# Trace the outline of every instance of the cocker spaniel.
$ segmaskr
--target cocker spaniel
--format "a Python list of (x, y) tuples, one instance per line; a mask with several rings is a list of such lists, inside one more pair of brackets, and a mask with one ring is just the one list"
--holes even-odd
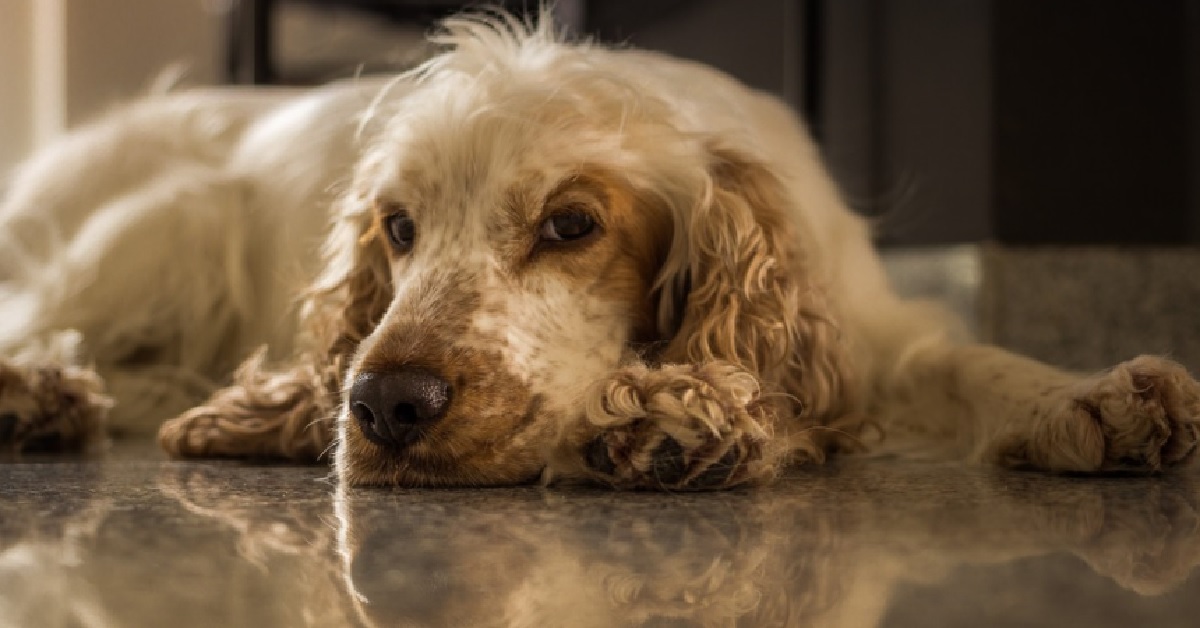
[(565, 42), (549, 24), (492, 14), (451, 18), (433, 40), (444, 49), (415, 70), (388, 81), (358, 80), (308, 91), (215, 89), (152, 96), (71, 134), (21, 167), (0, 210), (0, 313), (0, 442), (12, 450), (87, 445), (109, 431), (158, 432), (159, 443), (174, 457), (332, 458), (338, 475), (350, 485), (490, 485), (570, 478), (636, 488), (717, 488), (769, 480), (785, 465), (819, 462), (836, 450), (911, 449), (983, 462), (1069, 472), (1170, 468), (1195, 459), (1200, 419), (1200, 386), (1180, 365), (1159, 357), (1140, 357), (1099, 375), (1076, 375), (965, 338), (954, 318), (934, 304), (901, 299), (890, 289), (864, 220), (846, 209), (801, 122), (784, 104), (708, 67), (649, 52)]

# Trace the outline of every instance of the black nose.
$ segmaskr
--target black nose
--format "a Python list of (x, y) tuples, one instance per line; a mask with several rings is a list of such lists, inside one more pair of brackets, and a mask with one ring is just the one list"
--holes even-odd
[(377, 444), (401, 447), (411, 444), (419, 437), (421, 429), (435, 422), (443, 416), (450, 404), (451, 389), (448, 383), (441, 377), (424, 369), (402, 368), (402, 369), (378, 372), (365, 372), (357, 376), (351, 388), (349, 397), (350, 409), (357, 420), (364, 435)]

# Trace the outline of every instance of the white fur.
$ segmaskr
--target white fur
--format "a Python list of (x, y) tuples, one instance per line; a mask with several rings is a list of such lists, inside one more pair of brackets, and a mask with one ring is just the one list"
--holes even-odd
[[(80, 129), (38, 155), (14, 173), (0, 211), (0, 236), (5, 243), (0, 269), (0, 355), (12, 356), (69, 328), (83, 333), (82, 361), (94, 363), (118, 399), (113, 418), (116, 428), (152, 433), (161, 421), (199, 401), (257, 346), (267, 342), (276, 356), (289, 356), (295, 347), (296, 323), (293, 311), (298, 291), (315, 275), (335, 185), (349, 177), (354, 160), (357, 117), (379, 87), (362, 81), (311, 91), (215, 89), (152, 97)], [(148, 363), (128, 364), (132, 354), (148, 356)], [(143, 404), (149, 388), (157, 392)]]

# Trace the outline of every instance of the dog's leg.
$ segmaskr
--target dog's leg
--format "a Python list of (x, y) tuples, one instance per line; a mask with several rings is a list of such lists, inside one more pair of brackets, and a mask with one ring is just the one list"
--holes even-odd
[(272, 371), (262, 367), (264, 354), (260, 351), (237, 370), (234, 384), (218, 391), (204, 403), (163, 424), (158, 435), (159, 444), (174, 458), (249, 458), (282, 459), (300, 462), (317, 462), (332, 444), (335, 429), (334, 418), (337, 379), (335, 374), (306, 363), (281, 371)]
[(808, 440), (807, 446), (795, 444), (804, 436), (776, 434), (775, 405), (760, 395), (759, 384), (751, 374), (731, 364), (714, 362), (700, 365), (675, 364), (652, 368), (642, 365), (625, 366), (597, 387), (586, 403), (585, 419), (561, 439), (561, 452), (552, 457), (551, 475), (587, 478), (623, 488), (674, 489), (714, 489), (772, 479), (787, 455), (801, 450), (819, 458), (821, 452)]
[(875, 404), (887, 431), (949, 442), (972, 459), (1010, 466), (1069, 472), (1093, 472), (1124, 469), (1158, 470), (1188, 463), (1196, 457), (1200, 428), (1200, 385), (1178, 364), (1163, 358), (1142, 356), (1099, 374), (1081, 377), (995, 347), (979, 345), (933, 345), (916, 349), (904, 357), (878, 390), (882, 392)]

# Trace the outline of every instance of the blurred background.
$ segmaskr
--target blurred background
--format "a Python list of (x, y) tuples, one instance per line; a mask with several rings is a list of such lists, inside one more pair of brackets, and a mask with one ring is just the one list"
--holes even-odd
[[(917, 290), (960, 299), (989, 338), (1057, 362), (1089, 368), (1139, 349), (1200, 356), (1200, 182), (1200, 0), (558, 0), (555, 18), (571, 31), (705, 61), (786, 100), (805, 116), (852, 207), (877, 219), (878, 233), (902, 282)], [(436, 20), (468, 4), (450, 0), (0, 0), (0, 170), (4, 171), (66, 129), (148, 89), (156, 77), (183, 71), (183, 84), (311, 84), (364, 72), (396, 71), (410, 66), (426, 53), (422, 37)], [(534, 0), (498, 2), (517, 12), (537, 8)], [(940, 252), (930, 260), (909, 253), (931, 248)], [(1045, 344), (1066, 346), (1056, 356)], [(1103, 329), (1083, 321), (1100, 318)]]

